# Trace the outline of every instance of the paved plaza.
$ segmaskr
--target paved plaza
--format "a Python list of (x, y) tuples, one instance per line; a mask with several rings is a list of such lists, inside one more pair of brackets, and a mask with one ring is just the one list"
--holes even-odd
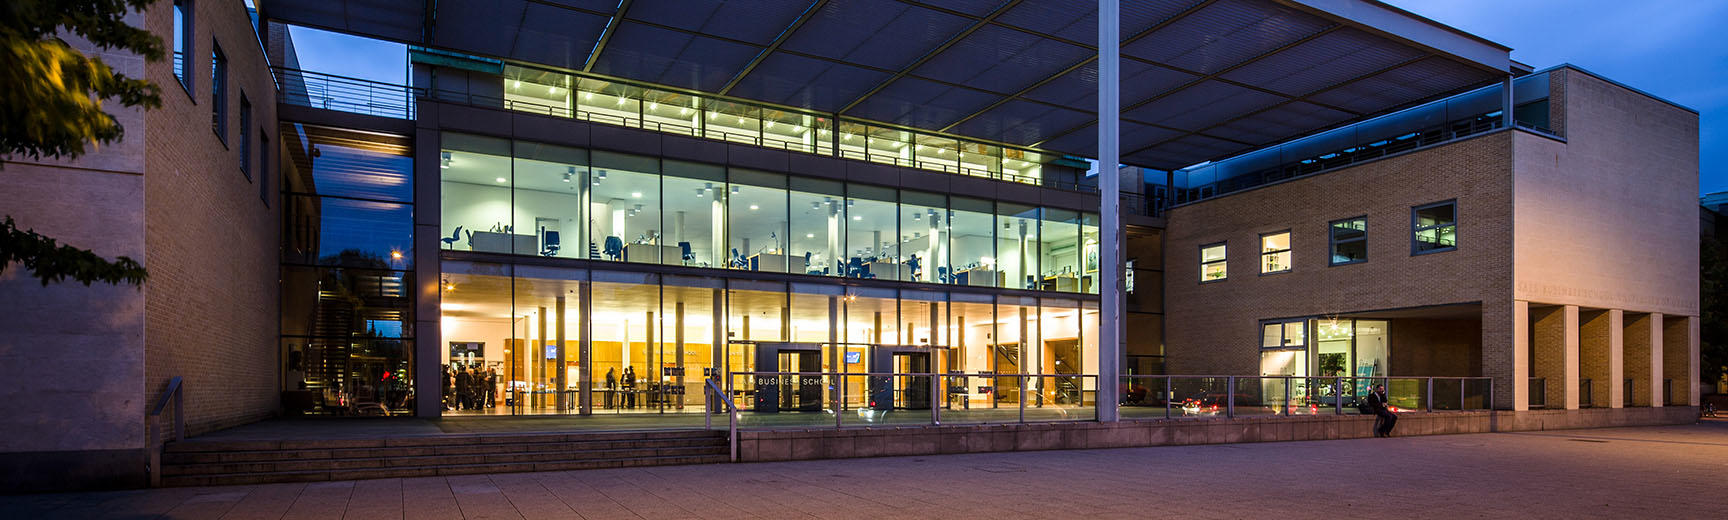
[(373, 519), (396, 518), (990, 518), (1368, 518), (1724, 518), (1728, 510), (1728, 420), (1682, 426), (1249, 444), (1007, 453), (529, 473), (0, 497), (0, 518)]

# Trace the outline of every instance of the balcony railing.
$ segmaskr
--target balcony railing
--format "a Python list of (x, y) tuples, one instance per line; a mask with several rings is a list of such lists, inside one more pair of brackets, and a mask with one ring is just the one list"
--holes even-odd
[(415, 89), (409, 86), (280, 67), (272, 67), (278, 86), (278, 101), (285, 104), (400, 119), (413, 119), (415, 115)]
[(1177, 376), (1131, 375), (1120, 377), (1122, 419), (1133, 419), (1338, 414), (1358, 414), (1366, 404), (1370, 390), (1378, 384), (1387, 387), (1388, 404), (1396, 411), (1483, 410), (1492, 408), (1493, 388), (1491, 377), (1371, 377), (1225, 376)]

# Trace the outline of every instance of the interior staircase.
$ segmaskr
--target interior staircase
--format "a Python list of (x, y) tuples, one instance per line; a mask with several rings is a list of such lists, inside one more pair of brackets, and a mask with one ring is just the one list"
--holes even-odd
[(544, 471), (725, 462), (730, 459), (725, 431), (684, 430), (680, 431), (419, 436), (369, 439), (243, 440), (202, 441), (191, 439), (167, 444), (162, 457), (162, 482), (164, 486), (196, 486), (371, 479), (489, 473)]

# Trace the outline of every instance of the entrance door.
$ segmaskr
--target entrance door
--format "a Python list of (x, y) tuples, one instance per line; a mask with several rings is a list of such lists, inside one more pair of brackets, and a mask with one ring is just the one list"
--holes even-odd
[(760, 342), (754, 344), (755, 372), (762, 373), (793, 372), (814, 373), (819, 375), (803, 375), (781, 374), (751, 376), (754, 393), (754, 407), (757, 412), (772, 413), (783, 411), (819, 412), (823, 410), (824, 378), (819, 374), (822, 370), (822, 350), (820, 344), (808, 343)]
[(1021, 356), (1019, 343), (1004, 343), (993, 346), (993, 364), (996, 374), (1002, 377), (997, 377), (995, 383), (995, 403), (1018, 403), (1021, 398), (1021, 378), (1008, 376), (1021, 373)]
[[(892, 378), (893, 407), (904, 409), (930, 409), (930, 385), (931, 381), (929, 376), (917, 376), (897, 375)], [(894, 374), (927, 373), (931, 372), (930, 352), (895, 352), (893, 357)]]

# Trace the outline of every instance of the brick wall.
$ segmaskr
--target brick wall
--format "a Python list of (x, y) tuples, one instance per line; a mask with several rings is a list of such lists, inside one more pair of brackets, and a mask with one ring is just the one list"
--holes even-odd
[[(1471, 377), (1480, 374), (1482, 339), (1478, 331), (1479, 321), (1475, 319), (1394, 319), (1390, 326), (1392, 348), (1390, 354), (1390, 376), (1436, 376)], [(1398, 348), (1399, 345), (1416, 346), (1421, 348)]]
[[(1626, 406), (1652, 406), (1651, 394), (1652, 354), (1651, 314), (1642, 313), (1626, 313), (1623, 320), (1624, 332), (1623, 336), (1624, 372), (1626, 378), (1634, 379), (1634, 387), (1632, 395), (1626, 402)], [(1659, 398), (1655, 403), (1660, 404)]]
[[(151, 128), (145, 162), (146, 264), (151, 273), (146, 306), (145, 398), (155, 397), (175, 375), (185, 378), (188, 431), (201, 432), (245, 423), (269, 416), (277, 407), (277, 209), (276, 168), (271, 167), (266, 193), (271, 203), (261, 202), (257, 158), (260, 130), (276, 142), (273, 82), (242, 2), (195, 2), (195, 41), (185, 65), (194, 79), (190, 95), (177, 81), (168, 62), (149, 64), (148, 77), (163, 87), (163, 108), (149, 113)], [(220, 45), (229, 63), (227, 98), (227, 144), (212, 131), (211, 56), (213, 41)], [(254, 177), (249, 180), (240, 171), (240, 100), (243, 92), (254, 111), (247, 133)], [(147, 12), (146, 27), (167, 39), (172, 33), (172, 4), (160, 1)], [(272, 162), (278, 153), (272, 145)]]
[[(1592, 380), (1588, 402), (1597, 407), (1610, 406), (1610, 390), (1623, 382), (1613, 380), (1610, 375), (1610, 316), (1607, 310), (1582, 310), (1579, 317), (1580, 343), (1580, 378)], [(1580, 402), (1586, 402), (1585, 398), (1581, 392)]]
[[(1511, 362), (1510, 271), (1510, 133), (1497, 132), (1434, 148), (1277, 184), (1171, 209), (1166, 244), (1166, 348), (1171, 374), (1259, 373), (1258, 323), (1261, 319), (1480, 302), (1483, 316), (1481, 334), (1486, 375), (1509, 375)], [(1411, 256), (1410, 207), (1450, 199), (1457, 199), (1459, 247), (1457, 251)], [(1328, 267), (1328, 222), (1367, 214), (1369, 259), (1366, 263)], [(1293, 270), (1287, 273), (1261, 276), (1258, 270), (1258, 235), (1285, 229), (1292, 230)], [(1198, 246), (1227, 240), (1229, 279), (1219, 282), (1199, 284)], [(1504, 374), (1497, 374), (1494, 360), (1504, 358)]]

